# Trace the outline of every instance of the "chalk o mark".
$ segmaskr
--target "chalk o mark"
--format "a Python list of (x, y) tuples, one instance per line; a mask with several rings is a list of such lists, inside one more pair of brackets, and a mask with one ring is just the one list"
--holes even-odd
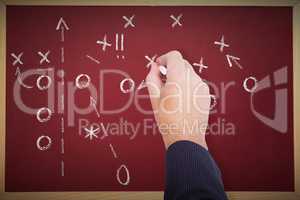
[[(135, 82), (131, 79), (130, 78), (127, 78), (123, 79), (120, 83), (120, 90), (124, 93), (128, 93), (134, 90), (135, 86)], [(125, 89), (124, 86), (126, 82), (129, 82), (129, 86), (128, 89)]]
[[(40, 75), (37, 80), (36, 84), (38, 88), (38, 89), (42, 90), (46, 90), (47, 89), (51, 86), (52, 80), (48, 75)], [(42, 78), (43, 79), (46, 78), (47, 80), (47, 84), (45, 85), (41, 85)]]
[(211, 100), (212, 104), (210, 106), (210, 110), (212, 110), (217, 104), (216, 96), (214, 95), (210, 95)]
[[(43, 108), (40, 108), (37, 112), (36, 116), (38, 121), (43, 123), (44, 122), (48, 121), (49, 120), (50, 120), (52, 113), (50, 109), (45, 107), (41, 107)], [(47, 112), (47, 116), (45, 117), (41, 117), (41, 114), (45, 112)]]
[[(42, 151), (44, 151), (50, 148), (52, 141), (50, 137), (48, 136), (43, 135), (39, 137), (36, 142), (37, 148)], [(45, 145), (41, 145), (41, 140), (42, 140), (45, 139), (47, 140), (47, 144)]]
[[(117, 179), (120, 184), (125, 186), (129, 184), (130, 180), (130, 176), (129, 171), (125, 165), (123, 164), (117, 169), (117, 173), (116, 175)], [(120, 178), (120, 172), (123, 168), (124, 169), (126, 173), (126, 180), (124, 181), (123, 182)]]
[[(247, 78), (246, 78), (243, 83), (243, 86), (246, 91), (250, 93), (254, 92), (256, 90), (257, 86), (257, 79), (255, 77), (251, 76)], [(250, 88), (249, 89), (247, 82), (248, 84), (249, 79), (250, 80), (254, 82), (254, 85)]]
[[(81, 74), (77, 76), (75, 81), (76, 83), (77, 88), (82, 89), (87, 88), (89, 86), (90, 82), (91, 81), (89, 76), (86, 74)], [(85, 81), (80, 80), (82, 79), (84, 78), (87, 80)]]

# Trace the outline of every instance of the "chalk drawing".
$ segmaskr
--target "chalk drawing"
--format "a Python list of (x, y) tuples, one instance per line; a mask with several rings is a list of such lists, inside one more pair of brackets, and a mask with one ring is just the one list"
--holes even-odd
[[(48, 75), (40, 75), (37, 80), (36, 83), (37, 86), (39, 90), (46, 90), (51, 86), (52, 80)], [(47, 84), (45, 85), (41, 85), (42, 78), (43, 79), (46, 78), (47, 80)]]
[[(127, 165), (122, 164), (117, 170), (116, 177), (117, 177), (117, 181), (122, 185), (125, 186), (129, 184), (130, 180), (130, 176), (129, 171), (126, 166)], [(126, 176), (126, 180), (124, 181), (121, 180), (120, 176), (120, 172), (122, 169), (125, 170)]]
[(41, 64), (45, 63), (43, 62), (50, 63), (50, 59), (49, 61), (48, 57), (50, 53), (49, 49), (46, 53), (42, 53), (40, 50), (38, 53), (38, 55), (41, 56), (40, 64)]
[[(247, 78), (246, 78), (243, 83), (243, 86), (246, 91), (250, 93), (254, 92), (256, 89), (258, 85), (257, 80), (255, 77), (251, 76)], [(253, 81), (254, 84), (253, 85), (250, 89), (248, 86), (248, 81), (251, 81), (249, 80)]]
[[(123, 51), (124, 51), (124, 34), (122, 34), (124, 33), (120, 34), (120, 50)], [(115, 40), (115, 50), (118, 51), (119, 49), (119, 33), (116, 33), (115, 38), (116, 42)]]
[(148, 61), (148, 62), (146, 66), (148, 69), (150, 67), (152, 63), (154, 63), (157, 56), (157, 55), (152, 56), (151, 58), (147, 55), (145, 55), (145, 57)]
[(65, 118), (61, 117), (61, 131), (63, 137), (64, 129), (64, 119)]
[[(39, 150), (44, 151), (50, 148), (50, 147), (52, 143), (52, 141), (50, 137), (48, 136), (43, 135), (39, 137), (38, 138), (36, 142), (36, 145)], [(48, 140), (47, 141), (47, 144), (45, 145), (41, 145), (41, 141), (44, 139)]]
[[(41, 107), (43, 108), (38, 109), (36, 116), (37, 120), (42, 123), (45, 122), (49, 121), (51, 117), (52, 113), (52, 112), (49, 108), (45, 107)], [(40, 116), (44, 113), (47, 113), (46, 117), (44, 117)]]
[(98, 64), (100, 64), (100, 61), (92, 57), (93, 56), (86, 55), (87, 58), (94, 62)]
[(99, 132), (99, 128), (94, 129), (94, 126), (90, 126), (90, 128), (84, 128), (84, 129), (86, 132), (85, 138), (89, 138), (91, 140), (95, 138), (98, 138), (98, 135), (97, 135)]
[(61, 63), (64, 63), (64, 47), (61, 47)]
[[(120, 83), (120, 90), (124, 93), (128, 93), (134, 90), (135, 86), (135, 82), (131, 79), (130, 78), (127, 78), (123, 79)], [(127, 81), (129, 84), (129, 85), (128, 89), (125, 89), (124, 86)]]
[(64, 154), (64, 140), (65, 139), (61, 138), (61, 154)]
[(34, 88), (32, 87), (34, 86), (30, 86), (24, 83), (21, 76), (22, 76), (21, 72), (19, 67), (17, 67), (15, 74), (17, 76), (17, 80), (19, 84), (28, 89)]
[(203, 64), (203, 58), (202, 56), (199, 63), (193, 63), (193, 66), (199, 67), (199, 73), (201, 73), (203, 69), (207, 69), (209, 67)]
[(240, 59), (240, 58), (230, 55), (227, 54), (226, 56), (229, 66), (232, 67), (233, 65), (231, 61), (233, 61), (241, 70), (243, 68), (237, 61), (241, 60)]
[(14, 53), (9, 54), (14, 58), (14, 60), (12, 64), (14, 66), (17, 64), (23, 65), (23, 63), (21, 59), (22, 55), (23, 57), (23, 52), (21, 52), (21, 53), (17, 55)]
[(119, 56), (121, 55), (116, 55), (117, 59), (121, 59), (120, 58), (124, 60), (125, 58), (125, 56), (123, 55)]
[(223, 52), (224, 47), (229, 47), (229, 45), (225, 43), (224, 39), (224, 35), (222, 35), (221, 40), (222, 41), (215, 41), (214, 43), (215, 45), (219, 45), (220, 47), (220, 52)]
[(118, 158), (118, 157), (114, 148), (112, 144), (109, 144), (109, 146), (113, 155), (113, 156), (115, 159)]
[(129, 17), (123, 16), (121, 17), (125, 20), (126, 24), (125, 22), (124, 26), (125, 30), (128, 26), (129, 28), (129, 26), (134, 28), (135, 26), (134, 22), (133, 24), (133, 20), (135, 16), (136, 15), (132, 15), (132, 16), (128, 18)]
[(103, 134), (100, 139), (102, 140), (106, 137), (108, 137), (108, 133), (106, 129), (105, 128), (103, 123), (100, 123), (100, 124)]
[(100, 45), (102, 45), (102, 51), (106, 51), (106, 48), (112, 46), (107, 40), (107, 36), (105, 34), (103, 40), (97, 40), (96, 43)]
[(147, 87), (145, 81), (146, 80), (142, 80), (142, 81), (139, 85), (137, 89), (138, 90), (142, 89)]
[(63, 18), (61, 17), (58, 22), (57, 27), (56, 25), (56, 30), (61, 30), (61, 41), (64, 42), (64, 30), (69, 30), (69, 28), (67, 24)]
[(61, 164), (61, 176), (64, 177), (65, 173), (64, 161), (62, 159)]
[(170, 18), (173, 19), (172, 28), (173, 28), (178, 25), (178, 26), (182, 26), (182, 22), (181, 24), (180, 19), (182, 19), (183, 14), (178, 15), (176, 18), (174, 15), (170, 15)]
[(99, 114), (96, 104), (97, 106), (97, 103), (95, 99), (91, 96), (90, 97), (90, 104), (93, 108), (96, 113), (98, 118), (100, 118), (100, 112)]
[[(77, 76), (75, 80), (76, 86), (77, 88), (82, 89), (89, 87), (90, 81), (91, 81), (89, 76), (86, 74), (81, 74)], [(84, 81), (80, 79), (85, 79), (85, 81)]]

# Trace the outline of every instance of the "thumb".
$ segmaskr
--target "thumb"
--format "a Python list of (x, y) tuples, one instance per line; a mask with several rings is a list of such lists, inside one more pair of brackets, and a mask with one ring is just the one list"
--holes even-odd
[(160, 75), (159, 66), (155, 63), (153, 62), (151, 65), (151, 69), (146, 78), (146, 83), (150, 97), (151, 102), (153, 111), (157, 111), (159, 107), (160, 97), (160, 92), (163, 84), (161, 80)]

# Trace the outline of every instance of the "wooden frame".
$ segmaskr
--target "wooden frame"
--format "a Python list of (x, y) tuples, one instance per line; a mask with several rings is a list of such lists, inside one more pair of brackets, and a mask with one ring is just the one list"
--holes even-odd
[(24, 192), (9, 193), (4, 192), (5, 176), (5, 137), (6, 81), (6, 5), (201, 5), (248, 6), (293, 6), (293, 60), (294, 72), (293, 76), (294, 82), (294, 149), (295, 171), (295, 192), (227, 192), (229, 199), (253, 199), (273, 200), (280, 199), (295, 200), (300, 198), (300, 123), (296, 123), (300, 121), (300, 91), (298, 87), (300, 86), (300, 0), (210, 0), (124, 0), (56, 0), (30, 0), (26, 1), (18, 0), (0, 0), (0, 83), (3, 87), (0, 87), (0, 172), (0, 197), (2, 200), (11, 199), (47, 199), (51, 200), (62, 199), (70, 199), (74, 200), (89, 199), (103, 199), (108, 200), (113, 199), (132, 200), (149, 199), (154, 200), (163, 199), (163, 192)]

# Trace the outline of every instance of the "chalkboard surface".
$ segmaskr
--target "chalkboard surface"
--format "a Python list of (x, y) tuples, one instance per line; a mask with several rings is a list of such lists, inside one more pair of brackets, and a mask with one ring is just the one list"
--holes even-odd
[(6, 114), (6, 153), (5, 186), (7, 191), (158, 191), (164, 190), (164, 181), (165, 149), (158, 129), (155, 124), (147, 91), (143, 83), (149, 70), (148, 65), (155, 57), (174, 49), (179, 50), (192, 65), (199, 75), (208, 82), (212, 96), (212, 105), (207, 138), (210, 151), (220, 168), (226, 191), (294, 191), (293, 131), (293, 104), (292, 9), (287, 7), (186, 7), (92, 6), (88, 7), (76, 6), (7, 6)]

